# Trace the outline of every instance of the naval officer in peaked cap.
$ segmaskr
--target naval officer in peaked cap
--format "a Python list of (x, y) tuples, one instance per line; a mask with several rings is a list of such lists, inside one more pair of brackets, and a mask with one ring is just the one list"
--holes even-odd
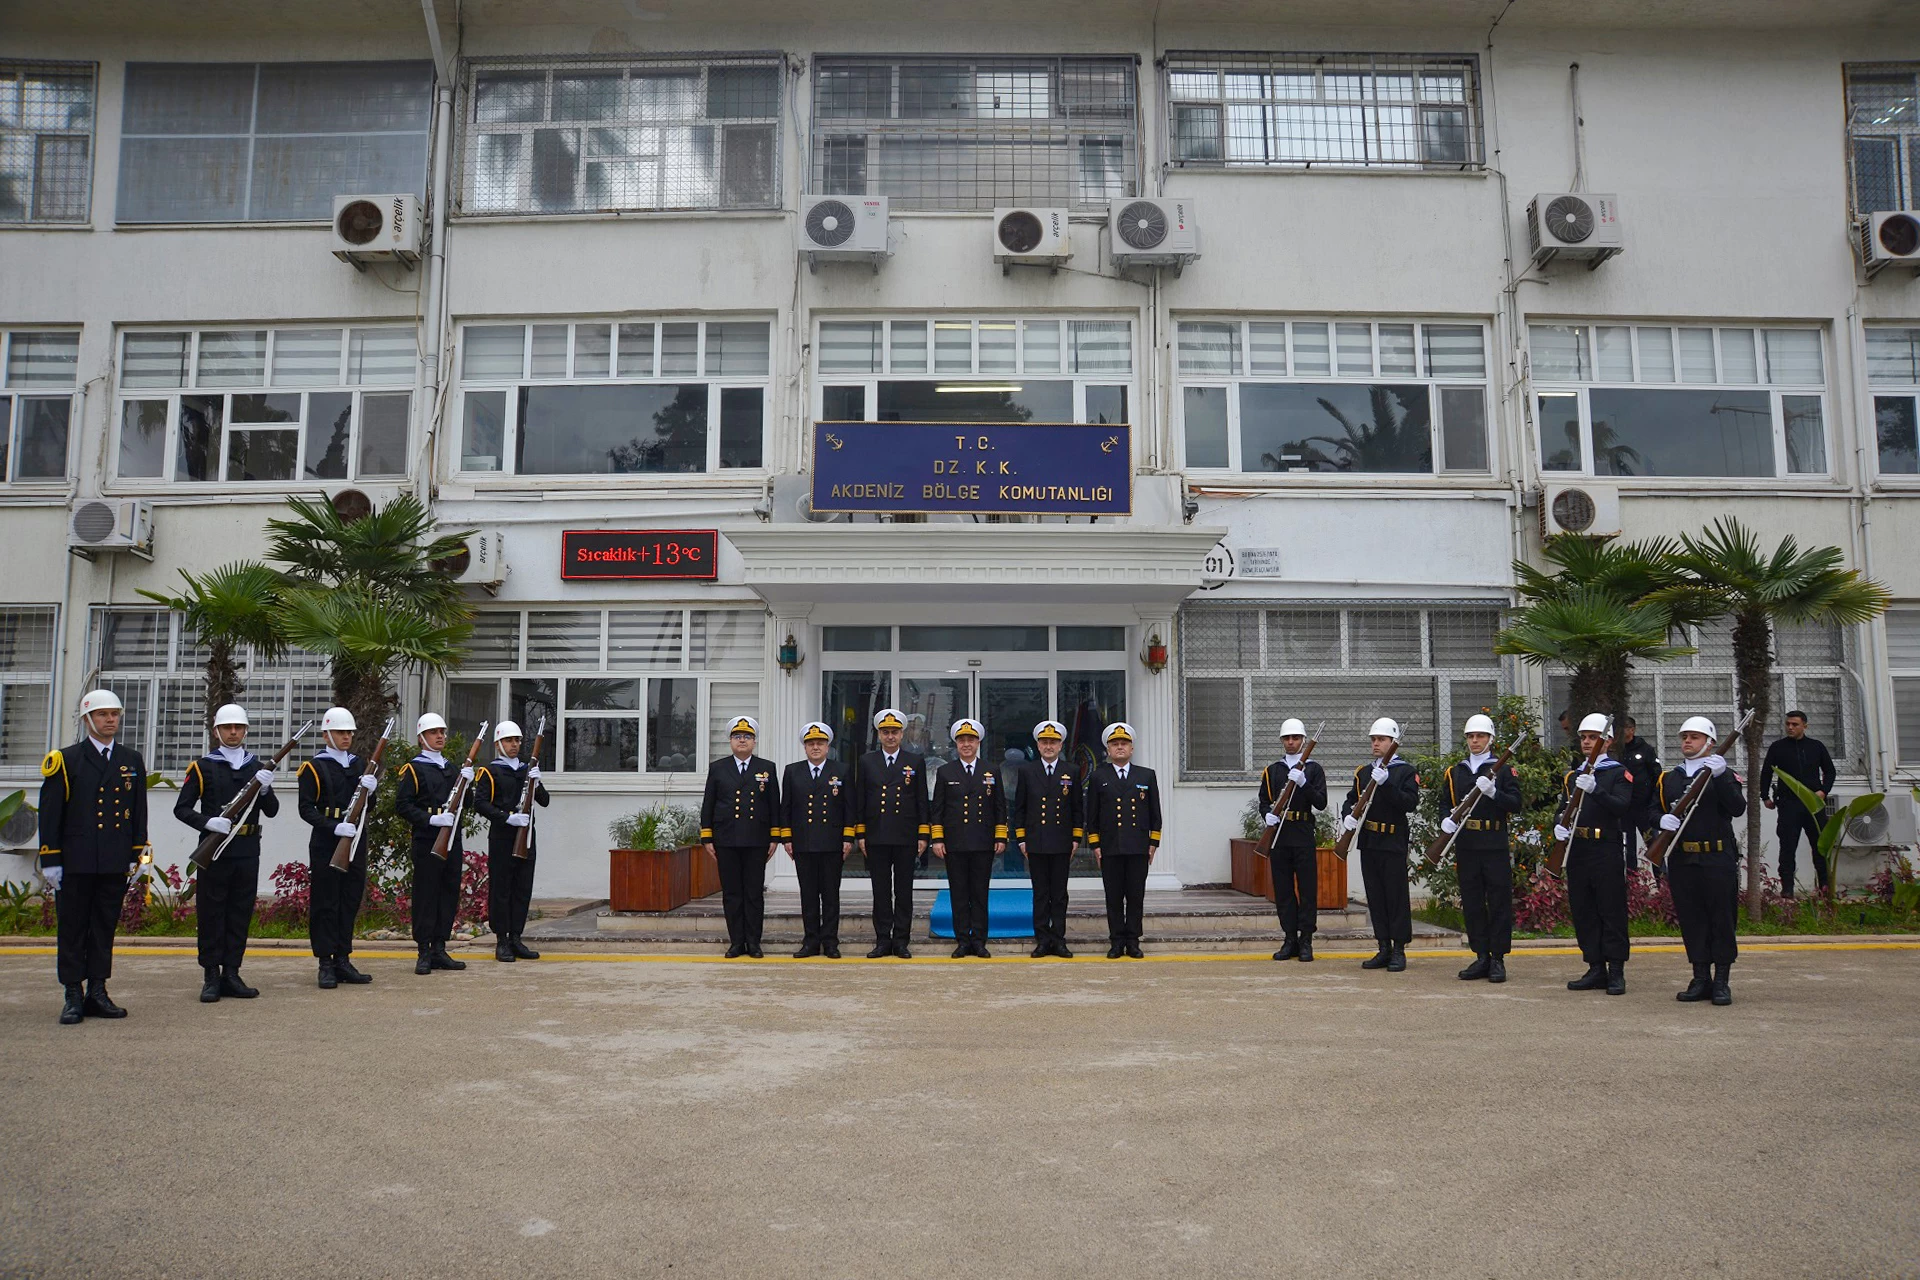
[(708, 771), (700, 816), (700, 838), (707, 852), (715, 856), (722, 885), (723, 907), (729, 935), (727, 958), (762, 958), (765, 866), (775, 852), (781, 819), (779, 778), (774, 763), (755, 754), (758, 726), (755, 718), (741, 715), (726, 723), (731, 755), (713, 762)]

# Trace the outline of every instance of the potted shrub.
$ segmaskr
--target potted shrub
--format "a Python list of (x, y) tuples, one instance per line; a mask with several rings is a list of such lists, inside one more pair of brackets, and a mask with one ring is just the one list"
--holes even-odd
[(691, 860), (688, 846), (697, 832), (697, 820), (688, 811), (661, 802), (610, 823), (609, 834), (616, 847), (610, 850), (609, 906), (613, 911), (668, 912), (688, 902), (691, 892)]
[(1242, 813), (1242, 836), (1230, 839), (1231, 884), (1236, 890), (1273, 901), (1274, 892), (1269, 859), (1257, 852), (1263, 828), (1263, 817), (1257, 799), (1248, 801)]
[(1348, 875), (1347, 864), (1335, 855), (1333, 847), (1337, 838), (1337, 827), (1331, 803), (1328, 810), (1317, 813), (1315, 819), (1317, 854), (1318, 910), (1345, 910), (1348, 904)]

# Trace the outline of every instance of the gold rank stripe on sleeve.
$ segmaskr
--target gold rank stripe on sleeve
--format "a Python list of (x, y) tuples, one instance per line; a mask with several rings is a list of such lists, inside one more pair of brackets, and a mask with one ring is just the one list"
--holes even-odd
[(1152, 830), (1148, 832), (1148, 844), (1157, 845), (1161, 842), (1161, 833), (1157, 830)]
[(940, 823), (931, 825), (931, 838), (937, 841), (944, 840), (943, 827)]

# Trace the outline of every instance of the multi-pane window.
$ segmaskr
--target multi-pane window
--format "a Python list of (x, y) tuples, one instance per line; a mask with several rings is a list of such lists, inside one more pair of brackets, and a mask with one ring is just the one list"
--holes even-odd
[(4, 348), (4, 386), (0, 390), (0, 482), (62, 482), (67, 476), (70, 425), (75, 415), (79, 332), (70, 330), (41, 331), (17, 330), (0, 333)]
[(1845, 69), (1851, 198), (1854, 214), (1920, 208), (1920, 64), (1849, 64)]
[(1575, 321), (1532, 324), (1529, 345), (1543, 472), (1642, 477), (1735, 477), (1825, 476), (1830, 473), (1822, 332), (1813, 328), (1611, 324)]
[(760, 611), (643, 608), (485, 611), (477, 615), (467, 657), (458, 675), (448, 681), (448, 720), (456, 731), (471, 735), (482, 721), (514, 720), (531, 741), (542, 721), (547, 726), (546, 766), (572, 774), (694, 773), (730, 751), (723, 723), (736, 716), (758, 714), (766, 641), (766, 615)]
[[(178, 614), (158, 609), (95, 609), (91, 619), (90, 665), (99, 671), (98, 685), (119, 695), (125, 708), (120, 739), (140, 749), (150, 769), (175, 774), (209, 750), (204, 668), (209, 654)], [(250, 717), (249, 744), (265, 757), (305, 720), (316, 721), (333, 702), (328, 663), (323, 656), (293, 650), (268, 663), (243, 645), (237, 655), (243, 689), (239, 701)], [(316, 750), (317, 737), (308, 737), (308, 750)]]
[(23, 767), (37, 763), (47, 749), (53, 665), (56, 646), (56, 609), (52, 606), (0, 606), (0, 767)]
[(642, 210), (777, 208), (783, 65), (778, 55), (762, 54), (716, 59), (576, 59), (530, 62), (489, 59), (470, 62), (464, 97), (460, 210), (466, 214), (556, 214)]
[(1897, 760), (1903, 766), (1920, 765), (1920, 607), (1907, 606), (1890, 609), (1885, 616), (1885, 620), (1895, 704)]
[(423, 193), (434, 73), (429, 62), (306, 62), (302, 63), (131, 63), (127, 65), (117, 220), (123, 223), (328, 220), (339, 193)]
[(86, 222), (90, 212), (96, 66), (91, 63), (0, 61), (0, 224)]
[(1187, 167), (1326, 167), (1466, 169), (1481, 165), (1478, 68), (1475, 57), (1367, 54), (1179, 52), (1165, 58), (1171, 163)]
[(696, 320), (692, 319), (465, 325), (461, 333), (462, 440), (459, 468), (464, 472), (548, 476), (710, 472), (762, 468), (771, 361), (771, 326), (767, 320)]
[(1133, 361), (1131, 320), (1112, 318), (989, 318), (942, 317), (821, 321), (816, 354), (820, 421), (1122, 423), (1129, 422), (1129, 394)]
[(1391, 601), (1358, 606), (1334, 602), (1264, 605), (1249, 603), (1187, 604), (1179, 614), (1183, 778), (1196, 780), (1247, 779), (1281, 754), (1279, 727), (1287, 717), (1299, 717), (1329, 750), (1324, 754), (1333, 788), (1357, 762), (1373, 719), (1384, 716), (1399, 720), (1407, 747), (1452, 741), (1465, 717), (1493, 706), (1503, 686), (1503, 665), (1493, 646), (1502, 621), (1500, 608), (1482, 604)]
[(1878, 471), (1883, 476), (1912, 476), (1920, 473), (1920, 327), (1873, 327), (1865, 330), (1869, 385), (1872, 389), (1878, 454)]
[(115, 474), (119, 480), (279, 483), (400, 477), (408, 472), (409, 411), (417, 361), (414, 329), (406, 326), (332, 327), (266, 329), (130, 330), (122, 332)]
[(1186, 466), (1260, 473), (1398, 474), (1485, 473), (1490, 469), (1486, 334), (1482, 324), (1409, 320), (1182, 320), (1178, 326), (1178, 363)]
[(896, 208), (915, 210), (973, 210), (1013, 204), (1089, 207), (1138, 193), (1139, 167), (1135, 64), (1132, 58), (1068, 57), (959, 58), (929, 57), (824, 57), (815, 60), (811, 155), (813, 191), (841, 195), (888, 195)]

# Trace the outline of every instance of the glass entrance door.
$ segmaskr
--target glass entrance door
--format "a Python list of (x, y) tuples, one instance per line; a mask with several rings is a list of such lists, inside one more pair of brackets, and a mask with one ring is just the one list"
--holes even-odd
[[(987, 766), (997, 770), (1010, 811), (1018, 795), (1018, 770), (1023, 763), (1038, 756), (1031, 736), (1032, 726), (1049, 717), (1049, 682), (1045, 676), (989, 676), (984, 674), (976, 676), (977, 716), (987, 728), (981, 754)], [(1028, 866), (1011, 840), (1005, 852), (994, 860), (992, 877), (1022, 879), (1028, 877)]]

